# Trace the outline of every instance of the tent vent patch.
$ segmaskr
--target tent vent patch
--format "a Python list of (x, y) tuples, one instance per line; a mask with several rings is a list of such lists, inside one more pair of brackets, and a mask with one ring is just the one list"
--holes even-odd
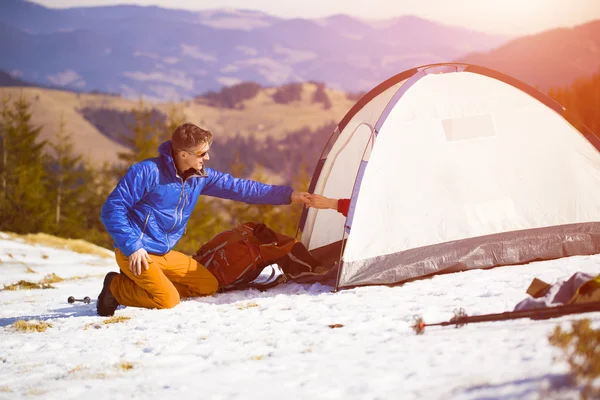
[(490, 114), (483, 115), (480, 115), (442, 120), (445, 135), (448, 141), (456, 141), (473, 139), (477, 138), (495, 136), (496, 132), (492, 118)]

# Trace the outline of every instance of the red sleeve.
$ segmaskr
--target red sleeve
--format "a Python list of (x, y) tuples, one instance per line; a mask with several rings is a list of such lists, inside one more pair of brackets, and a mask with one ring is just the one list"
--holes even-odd
[(350, 203), (350, 199), (339, 199), (338, 202), (338, 206), (337, 210), (345, 216), (347, 217), (348, 212)]

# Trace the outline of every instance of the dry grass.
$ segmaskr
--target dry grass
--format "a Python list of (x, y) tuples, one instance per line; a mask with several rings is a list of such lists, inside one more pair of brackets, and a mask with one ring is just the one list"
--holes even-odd
[(19, 320), (13, 323), (13, 328), (18, 331), (23, 332), (44, 332), (48, 327), (49, 329), (52, 325), (44, 321), (34, 321), (36, 320), (29, 321), (23, 320)]
[[(112, 251), (85, 241), (80, 239), (72, 239), (62, 238), (43, 233), (21, 235), (12, 233), (8, 233), (11, 237), (18, 238), (29, 244), (36, 244), (55, 248), (68, 250), (82, 254), (89, 254), (96, 255), (107, 258), (111, 258), (115, 255)], [(42, 258), (48, 258), (48, 255), (42, 255)]]
[(16, 290), (20, 290), (43, 289), (53, 289), (54, 287), (49, 284), (38, 283), (24, 280), (21, 280), (16, 283), (8, 285), (2, 285), (4, 286), (2, 290), (12, 291)]
[(11, 388), (9, 386), (5, 385), (1, 386), (0, 387), (0, 393), (11, 393), (13, 392)]
[[(29, 281), (21, 280), (14, 284), (6, 285), (2, 285), (4, 286), (3, 290), (7, 290), (11, 291), (16, 290), (46, 289), (55, 288), (50, 284), (61, 282), (66, 280), (53, 273), (47, 275), (39, 282), (33, 282)], [(32, 270), (26, 272), (36, 272)]]
[(559, 324), (549, 337), (550, 344), (562, 350), (562, 353), (559, 359), (567, 362), (570, 368), (569, 374), (572, 381), (575, 385), (582, 385), (581, 394), (582, 399), (600, 399), (600, 329), (595, 329), (591, 327), (591, 323), (589, 319), (582, 319), (584, 320), (573, 321), (572, 326), (570, 331), (563, 330)]
[(134, 364), (130, 362), (122, 361), (123, 362), (119, 363), (117, 367), (121, 369), (126, 371), (134, 368)]
[(73, 374), (73, 373), (81, 371), (87, 368), (87, 367), (80, 365), (78, 365), (68, 371), (68, 374)]
[(57, 283), (66, 280), (53, 273), (45, 276), (40, 282), (40, 284), (44, 285), (48, 285), (52, 283)]
[(265, 357), (261, 355), (257, 355), (259, 356), (252, 356), (251, 359), (254, 360), (261, 360)]
[[(46, 275), (43, 279), (38, 282), (33, 282), (29, 281), (21, 280), (14, 284), (6, 285), (3, 284), (4, 288), (0, 290), (7, 290), (11, 291), (16, 290), (47, 289), (51, 289), (56, 288), (51, 284), (65, 281), (69, 281), (85, 279), (92, 277), (99, 277), (102, 275), (95, 275), (75, 276), (68, 278), (63, 278), (53, 273), (50, 274)], [(28, 268), (27, 272), (34, 273), (34, 271)]]
[(26, 393), (27, 395), (32, 396), (37, 396), (42, 395), (47, 393), (49, 391), (39, 388), (30, 388)]
[(36, 271), (31, 268), (32, 267), (26, 266), (26, 272), (29, 273), (36, 273)]
[(84, 325), (83, 329), (86, 330), (90, 329), (88, 328), (100, 329), (103, 327), (100, 324), (96, 323), (90, 323), (85, 325)]
[(251, 302), (237, 307), (238, 310), (242, 310), (255, 307), (258, 307), (258, 304), (254, 302)]
[(113, 316), (103, 321), (104, 324), (112, 324), (125, 322), (131, 319), (130, 317), (124, 316)]

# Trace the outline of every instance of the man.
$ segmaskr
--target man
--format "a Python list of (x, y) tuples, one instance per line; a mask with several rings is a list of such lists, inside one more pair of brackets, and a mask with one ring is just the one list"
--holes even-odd
[(218, 288), (217, 280), (207, 269), (190, 257), (172, 250), (185, 231), (186, 225), (200, 194), (241, 201), (250, 204), (288, 204), (292, 202), (308, 203), (308, 193), (298, 192), (287, 186), (266, 185), (255, 181), (240, 179), (205, 167), (204, 163), (209, 160), (209, 149), (212, 142), (212, 134), (191, 123), (184, 123), (173, 131), (171, 141), (164, 142), (159, 148), (159, 157), (144, 160), (131, 166), (104, 203), (101, 213), (102, 221), (115, 243), (115, 254), (121, 273), (111, 272), (106, 275), (103, 288), (98, 298), (97, 307), (98, 314), (102, 316), (112, 316), (119, 305), (149, 308), (171, 308), (178, 304), (181, 298), (215, 294)]

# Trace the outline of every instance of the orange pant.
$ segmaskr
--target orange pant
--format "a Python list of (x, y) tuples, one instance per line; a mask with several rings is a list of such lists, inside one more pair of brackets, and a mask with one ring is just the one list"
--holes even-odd
[(112, 280), (110, 290), (120, 305), (148, 308), (171, 308), (178, 304), (181, 298), (202, 296), (214, 294), (218, 288), (218, 281), (205, 267), (190, 257), (180, 252), (171, 251), (164, 255), (148, 255), (151, 259), (148, 270), (143, 270), (139, 276), (135, 276), (129, 269), (129, 259), (117, 248), (115, 254), (121, 273)]

